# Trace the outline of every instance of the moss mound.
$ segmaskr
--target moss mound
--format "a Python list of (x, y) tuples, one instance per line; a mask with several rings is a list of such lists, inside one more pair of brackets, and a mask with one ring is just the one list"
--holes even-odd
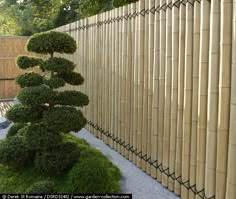
[(79, 145), (80, 153), (77, 163), (73, 165), (73, 166), (68, 173), (57, 176), (50, 176), (41, 174), (32, 166), (23, 169), (15, 170), (0, 164), (0, 193), (69, 193), (108, 193), (106, 192), (114, 193), (119, 192), (119, 181), (121, 175), (119, 169), (115, 166), (99, 151), (89, 146), (89, 144), (84, 140), (76, 137), (70, 134), (66, 134), (63, 138), (63, 143), (75, 143)]

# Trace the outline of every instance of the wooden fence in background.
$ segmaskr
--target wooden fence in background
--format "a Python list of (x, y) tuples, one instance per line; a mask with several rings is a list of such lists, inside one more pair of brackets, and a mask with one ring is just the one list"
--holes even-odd
[(88, 129), (97, 136), (112, 147), (171, 190), (185, 199), (201, 198), (236, 199), (236, 0), (146, 0), (142, 0), (136, 3), (116, 9), (60, 27), (56, 30), (69, 33), (78, 43), (79, 47), (75, 55), (66, 56), (78, 64), (76, 69), (84, 76), (86, 81), (80, 90), (88, 94), (90, 101), (90, 105), (83, 109), (89, 121)]
[(23, 54), (28, 54), (25, 50), (25, 45), (28, 39), (28, 37), (15, 36), (0, 36), (0, 99), (6, 99), (15, 98), (18, 93), (20, 89), (18, 85), (16, 85), (15, 81), (15, 77), (21, 73), (24, 72), (17, 67), (16, 68), (15, 60), (18, 55)]

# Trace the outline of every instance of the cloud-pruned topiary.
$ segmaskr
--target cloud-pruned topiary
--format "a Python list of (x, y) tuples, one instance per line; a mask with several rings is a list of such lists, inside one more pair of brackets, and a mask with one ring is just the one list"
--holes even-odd
[(16, 62), (19, 68), (26, 69), (36, 66), (43, 71), (41, 74), (30, 72), (20, 75), (16, 79), (17, 84), (22, 88), (17, 97), (22, 104), (15, 105), (7, 112), (6, 117), (15, 123), (11, 128), (7, 138), (0, 146), (0, 151), (1, 163), (7, 166), (17, 167), (18, 164), (22, 166), (29, 162), (41, 173), (53, 175), (58, 175), (69, 170), (79, 158), (79, 150), (77, 145), (69, 143), (65, 143), (62, 138), (67, 133), (80, 130), (86, 125), (87, 121), (79, 108), (88, 105), (89, 101), (88, 97), (84, 94), (78, 91), (62, 91), (54, 90), (63, 87), (67, 83), (73, 85), (80, 85), (84, 82), (84, 78), (78, 73), (73, 71), (76, 65), (72, 62), (64, 58), (54, 57), (54, 53), (74, 53), (76, 50), (76, 42), (69, 34), (52, 31), (32, 35), (27, 44), (28, 51), (36, 53), (47, 54), (48, 59), (44, 59), (33, 57), (19, 56)]

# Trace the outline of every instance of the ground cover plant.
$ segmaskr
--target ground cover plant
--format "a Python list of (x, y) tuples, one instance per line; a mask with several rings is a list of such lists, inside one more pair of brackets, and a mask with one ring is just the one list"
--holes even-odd
[[(74, 71), (75, 67), (74, 63), (66, 59), (59, 57), (54, 57), (55, 53), (68, 53), (73, 54), (76, 50), (76, 42), (72, 37), (65, 33), (51, 31), (43, 33), (36, 34), (30, 38), (27, 44), (27, 51), (47, 55), (47, 59), (25, 56), (19, 56), (17, 59), (18, 68), (25, 69), (38, 66), (45, 73), (41, 74), (33, 72), (28, 72), (18, 76), (15, 80), (22, 89), (17, 97), (21, 103), (13, 106), (7, 113), (6, 117), (15, 123), (9, 131), (6, 139), (0, 143), (0, 159), (2, 179), (0, 178), (1, 185), (0, 192), (8, 192), (12, 190), (4, 189), (8, 186), (20, 191), (27, 192), (51, 192), (55, 190), (58, 192), (62, 191), (71, 192), (96, 192), (117, 191), (117, 180), (119, 177), (119, 173), (115, 167), (99, 153), (91, 149), (84, 142), (79, 146), (79, 140), (74, 140), (75, 138), (68, 139), (68, 134), (72, 131), (78, 132), (86, 125), (87, 121), (80, 109), (82, 107), (88, 105), (89, 101), (88, 96), (78, 91), (61, 91), (57, 90), (67, 84), (78, 86), (84, 83), (84, 79), (80, 73)], [(25, 186), (29, 181), (31, 186), (28, 190), (19, 188)], [(110, 184), (111, 178), (114, 175), (115, 182)], [(9, 179), (14, 179), (14, 183), (8, 184)], [(57, 184), (58, 180), (63, 178), (63, 183)]]
[[(119, 191), (119, 185), (120, 173), (119, 169), (115, 166), (99, 151), (89, 146), (85, 140), (78, 138), (71, 134), (63, 135), (64, 142), (68, 142), (77, 144), (80, 149), (80, 157), (79, 159), (69, 172), (59, 175), (55, 176), (51, 176), (37, 173), (32, 165), (30, 166), (16, 170), (10, 167), (5, 166), (0, 164), (0, 193), (95, 193), (104, 193), (111, 192), (115, 193)], [(96, 160), (97, 162), (93, 161)]]

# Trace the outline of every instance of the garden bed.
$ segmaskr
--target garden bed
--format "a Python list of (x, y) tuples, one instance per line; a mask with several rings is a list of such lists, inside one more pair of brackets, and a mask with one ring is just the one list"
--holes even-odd
[(121, 174), (118, 168), (99, 151), (93, 148), (84, 140), (76, 137), (70, 134), (64, 136), (65, 142), (69, 142), (78, 143), (80, 150), (80, 156), (77, 162), (68, 173), (58, 176), (51, 176), (45, 175), (40, 174), (32, 167), (25, 168), (21, 170), (14, 170), (10, 168), (0, 165), (0, 193), (37, 193), (41, 192), (70, 193), (105, 193), (109, 192), (112, 193), (119, 192), (120, 187), (119, 183)]

